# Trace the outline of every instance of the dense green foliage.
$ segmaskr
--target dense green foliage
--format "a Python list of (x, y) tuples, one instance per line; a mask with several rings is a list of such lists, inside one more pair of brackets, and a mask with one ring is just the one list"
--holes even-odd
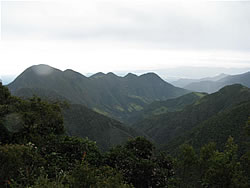
[[(59, 102), (48, 102), (35, 97), (25, 100), (12, 96), (6, 87), (0, 85), (0, 187), (64, 188), (77, 187), (108, 187), (136, 188), (153, 187), (207, 187), (222, 188), (235, 187), (244, 188), (250, 187), (250, 116), (250, 90), (240, 85), (235, 85), (226, 87), (214, 94), (203, 96), (198, 99), (191, 97), (189, 103), (183, 99), (189, 95), (173, 100), (165, 101), (163, 105), (169, 105), (173, 112), (169, 112), (148, 118), (137, 125), (161, 144), (168, 144), (162, 147), (174, 156), (170, 155), (155, 149), (155, 145), (150, 141), (142, 137), (133, 138), (137, 133), (125, 127), (120, 123), (92, 111), (81, 105), (70, 105), (62, 111), (63, 104)], [(95, 142), (85, 138), (67, 136), (65, 131), (73, 135), (77, 135), (77, 131), (84, 133), (90, 130), (86, 136), (99, 137), (101, 145), (106, 149), (115, 143), (120, 144), (105, 152), (100, 151)], [(126, 143), (120, 142), (120, 137), (125, 140), (131, 137)], [(84, 123), (84, 128), (80, 126)]]
[[(22, 187), (26, 186), (33, 187), (128, 187), (139, 186), (139, 182), (131, 179), (131, 175), (125, 173), (127, 167), (121, 168), (113, 164), (124, 164), (124, 160), (134, 165), (128, 167), (130, 170), (140, 174), (140, 181), (149, 182), (151, 186), (162, 185), (166, 185), (169, 183), (168, 178), (173, 176), (171, 162), (161, 154), (161, 158), (153, 157), (153, 147), (152, 143), (140, 137), (127, 143), (121, 152), (114, 152), (115, 148), (105, 155), (100, 152), (94, 142), (87, 139), (66, 136), (64, 135), (63, 120), (59, 104), (42, 101), (40, 98), (34, 97), (28, 100), (24, 100), (11, 96), (7, 89), (1, 85), (0, 95), (2, 100), (0, 106), (1, 110), (0, 123), (1, 129), (6, 131), (1, 133), (0, 158), (0, 174), (1, 178), (0, 182), (0, 186), (9, 187)], [(126, 153), (130, 153), (130, 156), (125, 155), (114, 163), (111, 161)], [(144, 171), (150, 174), (144, 178)], [(118, 148), (123, 146), (116, 146)]]
[[(43, 100), (50, 101), (54, 103), (53, 101), (66, 101), (66, 105), (60, 103), (63, 107), (62, 113), (64, 121), (64, 125), (67, 135), (74, 136), (78, 136), (83, 138), (87, 137), (97, 143), (101, 150), (106, 150), (117, 144), (121, 144), (125, 142), (130, 138), (143, 135), (144, 134), (131, 128), (115, 120), (103, 115), (96, 112), (88, 108), (83, 105), (77, 104), (71, 104), (66, 100), (56, 93), (54, 92), (45, 92), (48, 90), (38, 89), (20, 89), (19, 92), (22, 92), (22, 96), (31, 97), (33, 92), (39, 95)], [(12, 118), (13, 115), (9, 115), (9, 119)]]
[(193, 92), (173, 99), (169, 99), (164, 101), (157, 101), (153, 102), (145, 107), (143, 110), (136, 112), (133, 114), (131, 116), (128, 121), (130, 123), (134, 123), (138, 121), (140, 121), (153, 115), (157, 115), (164, 114), (168, 112), (171, 112), (180, 111), (185, 107), (194, 103), (199, 99), (207, 95), (205, 94), (207, 93), (197, 93)]
[(241, 154), (245, 152), (247, 148), (245, 142), (250, 140), (245, 135), (245, 123), (249, 117), (250, 111), (250, 103), (246, 102), (235, 106), (235, 107), (220, 113), (217, 115), (212, 117), (198, 125), (197, 127), (181, 137), (177, 138), (173, 140), (165, 146), (165, 149), (174, 151), (174, 149), (183, 143), (187, 143), (193, 146), (196, 150), (200, 148), (205, 144), (212, 142), (217, 142), (217, 149), (222, 150), (224, 144), (229, 136), (233, 137), (236, 144), (238, 144), (239, 152)]
[(187, 143), (192, 144), (197, 151), (203, 145), (212, 141), (217, 142), (220, 149), (230, 135), (234, 137), (237, 144), (240, 144), (240, 151), (243, 147), (243, 139), (242, 135), (244, 131), (244, 123), (249, 116), (250, 89), (239, 85), (231, 85), (233, 86), (228, 86), (215, 93), (203, 97), (193, 104), (186, 107), (182, 110), (177, 112), (171, 112), (155, 116), (152, 116), (142, 121), (137, 122), (134, 127), (145, 132), (149, 136), (159, 144), (164, 145), (168, 145), (163, 147), (173, 153), (183, 143)]
[(132, 183), (136, 187), (140, 188), (149, 187), (163, 187), (170, 186), (173, 181), (173, 165), (171, 159), (164, 154), (155, 155), (154, 151), (154, 147), (152, 143), (141, 137), (129, 141), (123, 146), (117, 146), (109, 151), (106, 155), (106, 159), (105, 160), (107, 164), (111, 166), (120, 170), (124, 177), (127, 181)]
[(188, 145), (182, 145), (180, 148), (180, 152), (177, 159), (177, 174), (179, 187), (209, 187), (222, 188), (235, 187), (246, 188), (250, 186), (249, 175), (246, 170), (247, 164), (240, 160), (238, 154), (237, 150), (237, 146), (234, 142), (232, 137), (229, 137), (224, 147), (223, 151), (216, 150), (215, 143), (210, 143), (202, 147), (198, 154), (196, 154), (192, 146)]
[(107, 115), (123, 122), (126, 122), (127, 118), (133, 113), (141, 110), (148, 104), (156, 100), (163, 100), (180, 96), (188, 92), (186, 90), (175, 87), (161, 79), (159, 76), (153, 73), (149, 73), (144, 75), (138, 76), (130, 74), (124, 77), (119, 77), (112, 73), (105, 74), (99, 73), (88, 78), (78, 73), (71, 70), (62, 71), (45, 65), (39, 65), (37, 66), (33, 66), (27, 69), (8, 86), (12, 93), (19, 96), (29, 96), (35, 93), (42, 96), (59, 94), (60, 98), (64, 98), (75, 104), (82, 104), (102, 114)]
[(143, 135), (143, 134), (115, 120), (95, 112), (89, 109), (82, 105), (71, 104), (68, 109), (67, 107), (63, 112), (65, 126), (66, 132), (67, 130), (68, 135), (78, 136), (83, 138), (87, 137), (92, 140), (96, 142), (99, 147), (103, 150), (106, 150), (110, 148), (115, 145), (124, 143), (130, 138), (137, 136)]

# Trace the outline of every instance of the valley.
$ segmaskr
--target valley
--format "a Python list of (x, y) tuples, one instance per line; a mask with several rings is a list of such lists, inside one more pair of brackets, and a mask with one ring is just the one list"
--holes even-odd
[[(247, 145), (250, 141), (247, 131), (249, 125), (250, 109), (250, 85), (249, 72), (239, 75), (220, 75), (215, 78), (205, 78), (200, 80), (182, 81), (186, 83), (185, 89), (167, 83), (154, 73), (148, 73), (138, 76), (130, 73), (123, 77), (118, 76), (113, 73), (97, 73), (88, 77), (72, 70), (63, 71), (46, 65), (36, 65), (28, 68), (6, 87), (2, 86), (1, 95), (1, 111), (0, 126), (1, 130), (0, 151), (10, 144), (33, 143), (40, 148), (39, 153), (49, 164), (73, 173), (78, 168), (82, 168), (70, 159), (81, 160), (78, 155), (84, 151), (83, 156), (87, 155), (87, 163), (91, 165), (92, 170), (97, 171), (103, 166), (93, 167), (98, 164), (102, 163), (120, 171), (126, 181), (132, 183), (136, 187), (142, 186), (145, 173), (152, 173), (149, 169), (144, 169), (142, 175), (134, 178), (126, 173), (135, 173), (140, 167), (127, 167), (128, 164), (139, 165), (143, 168), (150, 163), (164, 173), (164, 177), (173, 178), (174, 184), (169, 180), (163, 181), (161, 185), (178, 185), (182, 187), (186, 184), (193, 186), (197, 183), (197, 178), (201, 181), (208, 181), (208, 168), (202, 168), (207, 172), (205, 177), (195, 174), (200, 170), (195, 164), (204, 165), (209, 161), (201, 161), (204, 150), (209, 150), (210, 160), (216, 161), (217, 154), (227, 158), (227, 149), (236, 147), (233, 154), (247, 161), (249, 149)], [(186, 174), (183, 156), (190, 157), (189, 167), (194, 175), (189, 177)], [(248, 163), (242, 162), (241, 169), (246, 173)], [(213, 84), (213, 90), (206, 90), (208, 82)], [(63, 167), (64, 163), (72, 165), (72, 169)], [(80, 182), (69, 180), (71, 185)], [(167, 152), (168, 155), (162, 153), (159, 157), (158, 152)], [(139, 164), (143, 161), (147, 159), (147, 164)], [(64, 154), (64, 149), (72, 151)], [(157, 178), (161, 178), (161, 174), (156, 173)], [(239, 176), (247, 179), (247, 174)], [(177, 175), (171, 174), (171, 170), (175, 171)], [(190, 86), (196, 84), (199, 89)], [(173, 164), (174, 160), (178, 160), (178, 164)], [(117, 179), (119, 186), (123, 183)], [(232, 171), (238, 175), (239, 171)], [(164, 160), (167, 166), (162, 165)], [(181, 177), (180, 183), (176, 180)], [(73, 177), (82, 172), (77, 172)], [(149, 184), (154, 184), (152, 179)], [(200, 155), (200, 159), (194, 158)], [(59, 160), (61, 157), (65, 162)], [(57, 161), (57, 165), (52, 161)], [(49, 168), (45, 168), (50, 172)]]

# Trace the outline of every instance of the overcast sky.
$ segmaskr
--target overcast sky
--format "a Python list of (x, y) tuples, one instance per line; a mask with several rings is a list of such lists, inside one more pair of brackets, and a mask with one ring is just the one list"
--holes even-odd
[[(44, 1), (5, 1), (1, 0), (1, 10), (0, 75), (15, 75), (20, 73), (29, 66), (36, 64), (48, 64), (62, 70), (73, 69), (84, 74), (98, 72), (129, 72), (167, 70), (176, 70), (186, 67), (204, 67), (210, 69), (218, 68), (217, 74), (225, 69), (229, 73), (233, 70), (250, 70), (250, 1), (196, 1), (126, 0), (114, 0)], [(194, 71), (193, 77), (197, 77), (198, 73)], [(172, 77), (176, 73), (169, 73)]]

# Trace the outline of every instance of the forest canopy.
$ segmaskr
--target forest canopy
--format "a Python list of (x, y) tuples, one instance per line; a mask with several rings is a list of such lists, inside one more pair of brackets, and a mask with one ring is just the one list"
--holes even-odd
[[(26, 100), (12, 96), (6, 87), (0, 85), (0, 187), (31, 187), (35, 188), (44, 187), (122, 187), (136, 187), (140, 188), (149, 187), (250, 187), (249, 169), (250, 159), (250, 149), (242, 154), (238, 154), (238, 147), (233, 138), (229, 137), (222, 150), (218, 150), (215, 143), (210, 143), (202, 146), (199, 151), (194, 150), (193, 146), (186, 144), (182, 144), (177, 155), (173, 156), (168, 155), (169, 151), (159, 151), (157, 146), (150, 141), (143, 137), (138, 137), (132, 138), (122, 145), (118, 145), (106, 152), (101, 152), (95, 142), (86, 138), (70, 137), (65, 134), (62, 112), (62, 106), (60, 102), (50, 102), (42, 100), (35, 96)], [(250, 138), (250, 120), (245, 124), (246, 136)]]

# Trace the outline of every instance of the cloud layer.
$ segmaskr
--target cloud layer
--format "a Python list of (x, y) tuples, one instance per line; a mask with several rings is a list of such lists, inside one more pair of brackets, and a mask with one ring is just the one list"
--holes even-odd
[(53, 39), (64, 40), (100, 40), (133, 42), (146, 44), (163, 48), (206, 49), (250, 50), (250, 24), (249, 20), (250, 16), (250, 2), (232, 2), (228, 1), (210, 2), (206, 1), (198, 2), (186, 1), (188, 2), (180, 1), (175, 2), (169, 1), (126, 1), (120, 0), (112, 1), (103, 0), (101, 1), (89, 0), (84, 1), (40, 2), (2, 2), (2, 30), (3, 38), (8, 39), (44, 39), (49, 40)]
[(213, 67), (250, 68), (250, 2), (246, 1), (192, 1), (140, 0), (99, 0), (47, 1), (1, 1), (2, 39), (0, 45), (0, 61), (6, 65), (1, 67), (0, 74), (17, 74), (33, 64), (48, 64), (63, 70), (69, 68), (85, 73), (91, 72), (132, 71), (140, 70), (145, 71), (176, 68), (177, 67)]

